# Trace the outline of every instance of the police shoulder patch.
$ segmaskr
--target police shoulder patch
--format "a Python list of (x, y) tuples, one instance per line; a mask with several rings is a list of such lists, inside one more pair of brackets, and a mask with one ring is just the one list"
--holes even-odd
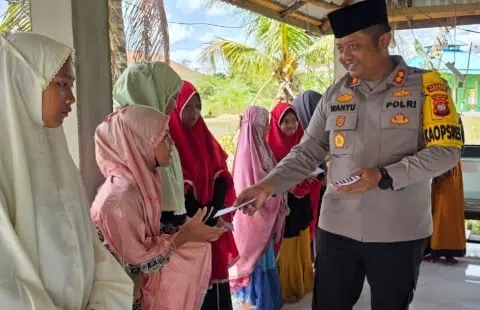
[(463, 144), (462, 140), (461, 129), (453, 100), (451, 96), (449, 87), (443, 80), (438, 72), (425, 72), (423, 75), (423, 88), (425, 95), (425, 102), (423, 108), (423, 127), (425, 140), (427, 147), (434, 146), (449, 146), (461, 148)]

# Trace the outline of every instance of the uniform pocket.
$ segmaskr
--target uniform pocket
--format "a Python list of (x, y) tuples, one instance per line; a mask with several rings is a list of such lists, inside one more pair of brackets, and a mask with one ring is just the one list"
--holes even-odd
[(340, 155), (351, 154), (354, 152), (356, 136), (357, 120), (357, 113), (331, 113), (327, 119), (326, 126), (325, 130), (330, 132), (329, 139), (330, 149), (331, 155)]
[(413, 154), (418, 151), (419, 137), (421, 134), (421, 114), (420, 109), (383, 109), (381, 116), (381, 154), (395, 154), (408, 155)]

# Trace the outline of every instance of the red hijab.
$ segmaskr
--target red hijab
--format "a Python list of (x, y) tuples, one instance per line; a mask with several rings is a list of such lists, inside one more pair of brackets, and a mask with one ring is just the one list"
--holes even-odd
[(269, 131), (266, 138), (267, 142), (270, 146), (277, 162), (280, 162), (290, 151), (293, 147), (299, 143), (303, 135), (303, 130), (299, 122), (296, 132), (291, 136), (286, 136), (281, 130), (280, 125), (283, 117), (289, 112), (293, 112), (298, 120), (298, 117), (295, 108), (290, 103), (280, 102), (275, 106), (271, 112), (270, 122), (270, 126)]
[[(304, 132), (299, 122), (296, 132), (291, 136), (286, 136), (281, 130), (280, 125), (283, 117), (289, 112), (293, 112), (298, 119), (297, 113), (295, 109), (290, 103), (280, 102), (275, 106), (271, 112), (270, 127), (267, 137), (267, 141), (271, 148), (277, 161), (280, 162), (290, 151), (293, 147), (299, 144)], [(290, 192), (297, 197), (303, 197), (309, 194), (310, 196), (313, 215), (314, 220), (310, 224), (311, 239), (314, 239), (315, 226), (318, 215), (318, 206), (321, 188), (321, 183), (316, 179), (311, 179), (311, 181), (305, 180), (300, 183), (294, 188)]]
[[(225, 201), (225, 205), (232, 205), (236, 198), (232, 177), (228, 170), (226, 161), (228, 156), (210, 132), (201, 116), (192, 128), (187, 128), (181, 124), (181, 113), (186, 105), (194, 95), (198, 95), (197, 89), (190, 83), (184, 80), (177, 102), (177, 106), (171, 116), (169, 125), (171, 136), (178, 150), (182, 166), (184, 181), (186, 185), (185, 192), (190, 188), (193, 188), (197, 200), (204, 205), (210, 203), (213, 198), (215, 180), (219, 177), (223, 178), (227, 183), (227, 191)], [(228, 268), (232, 266), (238, 258), (239, 254), (234, 241), (232, 232), (225, 232), (217, 241), (212, 243), (212, 265), (211, 282), (228, 281)], [(228, 214), (221, 217), (227, 222), (232, 222), (232, 214)]]
[(200, 116), (196, 123), (192, 128), (188, 128), (183, 125), (181, 121), (181, 113), (186, 105), (194, 95), (198, 95), (197, 91), (191, 83), (184, 81), (177, 100), (177, 106), (171, 116), (169, 125), (171, 136), (179, 152), (182, 166), (184, 180), (188, 187), (193, 188), (197, 199), (203, 204), (209, 203), (213, 197), (214, 181), (219, 175), (226, 179), (228, 186), (226, 201), (227, 205), (232, 205), (235, 199), (235, 194), (233, 188), (233, 182), (226, 163), (228, 156), (206, 126), (204, 119)]

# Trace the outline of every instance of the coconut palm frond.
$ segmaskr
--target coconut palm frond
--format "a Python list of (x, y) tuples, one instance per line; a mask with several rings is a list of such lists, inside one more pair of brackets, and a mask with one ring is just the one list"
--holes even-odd
[(274, 56), (279, 56), (278, 53), (285, 54), (287, 49), (290, 53), (298, 54), (302, 52), (314, 43), (313, 38), (300, 29), (265, 17), (260, 17), (257, 21), (254, 28), (257, 46), (263, 46), (266, 54)]
[(132, 60), (135, 62), (142, 61), (161, 60), (168, 63), (170, 58), (168, 23), (164, 4), (163, 0), (139, 0), (135, 3), (131, 2), (125, 2), (125, 8), (124, 17), (126, 29), (125, 34), (128, 48), (134, 51)]
[(261, 73), (265, 73), (266, 68), (272, 68), (272, 58), (264, 54), (260, 51), (247, 45), (232, 41), (219, 38), (214, 41), (210, 42), (208, 46), (203, 50), (201, 57), (201, 62), (207, 65), (209, 64), (214, 70), (220, 62), (227, 64), (231, 73), (243, 74), (248, 73), (252, 74)]
[(314, 67), (320, 64), (323, 66), (333, 66), (334, 60), (334, 56), (332, 52), (334, 49), (334, 40), (333, 36), (323, 36), (325, 37), (317, 38), (313, 41), (314, 43), (300, 53), (298, 54), (299, 60), (303, 62), (306, 67)]
[(30, 13), (30, 0), (18, 0), (14, 1), (12, 0), (8, 0), (7, 3), (8, 7), (6, 13), (1, 17), (0, 30), (2, 32), (12, 32), (17, 31), (24, 32), (28, 32), (32, 30), (32, 27)]

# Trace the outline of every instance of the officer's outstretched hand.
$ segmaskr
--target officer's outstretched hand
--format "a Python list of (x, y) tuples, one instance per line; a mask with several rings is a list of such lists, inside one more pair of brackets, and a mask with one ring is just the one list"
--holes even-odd
[(382, 176), (379, 169), (371, 168), (363, 168), (356, 171), (352, 176), (359, 176), (360, 180), (353, 184), (344, 186), (335, 186), (335, 190), (347, 193), (348, 194), (353, 194), (365, 192), (377, 187)]
[(255, 198), (255, 201), (243, 208), (242, 211), (246, 214), (253, 215), (257, 210), (261, 208), (268, 197), (274, 193), (274, 189), (273, 185), (266, 181), (263, 181), (259, 183), (249, 187), (242, 191), (238, 196), (236, 201), (233, 205), (239, 205), (247, 202)]

